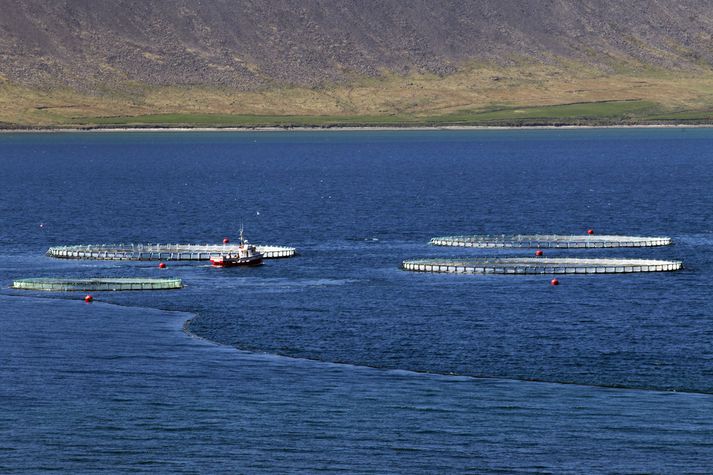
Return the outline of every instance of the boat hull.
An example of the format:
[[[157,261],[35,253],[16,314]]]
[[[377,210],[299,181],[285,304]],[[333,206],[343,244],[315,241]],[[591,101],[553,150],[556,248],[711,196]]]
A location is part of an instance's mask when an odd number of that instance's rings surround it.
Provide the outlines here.
[[[251,266],[256,266],[261,265],[263,261],[262,257],[238,258],[228,258],[218,257],[216,258],[211,258],[210,260],[211,264],[215,267],[228,267]]]

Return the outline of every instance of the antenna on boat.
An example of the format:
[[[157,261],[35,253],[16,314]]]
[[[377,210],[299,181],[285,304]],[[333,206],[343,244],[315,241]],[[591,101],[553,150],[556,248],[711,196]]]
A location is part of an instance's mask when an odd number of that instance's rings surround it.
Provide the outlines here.
[[[244,243],[244,229],[242,220],[241,219],[240,234],[240,244],[243,245]]]

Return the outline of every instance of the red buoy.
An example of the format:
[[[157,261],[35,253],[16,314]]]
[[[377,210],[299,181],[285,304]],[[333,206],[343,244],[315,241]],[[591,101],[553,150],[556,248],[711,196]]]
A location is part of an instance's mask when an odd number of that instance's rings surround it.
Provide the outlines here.
[[[229,238],[225,237],[223,240],[223,244],[228,244],[230,242]]]
[[[552,286],[556,286],[559,285],[559,280],[556,278],[555,278],[551,280],[551,284]]]
[[[543,256],[543,254],[544,254],[542,250],[539,249],[535,251],[535,256]]]
[[[159,263],[158,267],[162,269],[166,268],[166,264],[162,262],[160,263]]]
[[[591,235],[595,234],[594,233],[593,229],[588,229],[587,234]]]
[[[90,295],[86,295],[84,299],[85,302],[87,303],[91,303],[93,301],[93,297]]]

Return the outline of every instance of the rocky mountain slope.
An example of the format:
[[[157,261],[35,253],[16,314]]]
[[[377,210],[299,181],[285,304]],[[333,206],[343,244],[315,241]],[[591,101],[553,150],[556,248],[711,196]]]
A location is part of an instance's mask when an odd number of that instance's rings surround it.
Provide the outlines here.
[[[251,0],[1,0],[0,7],[0,73],[10,80],[27,86],[65,84],[77,87],[133,80],[155,85],[206,84],[246,89],[282,83],[312,86],[334,81],[347,81],[355,76],[377,76],[387,70],[400,74],[417,71],[448,75],[469,61],[487,61],[505,65],[525,59],[548,63],[562,57],[604,67],[626,62],[678,68],[713,62],[713,5],[707,0],[469,0],[440,1],[422,0],[279,1]]]
[[[66,91],[83,96],[133,100],[145,93],[145,87],[196,87],[247,93],[294,87],[311,90],[346,86],[370,79],[427,75],[447,79],[481,67],[489,67],[489,81],[499,81],[501,72],[524,66],[550,70],[588,70],[591,77],[629,71],[681,71],[689,75],[708,74],[713,63],[713,4],[706,0],[296,0],[0,0],[0,84],[28,91]],[[465,91],[480,87],[478,81],[464,80],[460,86],[448,86]]]

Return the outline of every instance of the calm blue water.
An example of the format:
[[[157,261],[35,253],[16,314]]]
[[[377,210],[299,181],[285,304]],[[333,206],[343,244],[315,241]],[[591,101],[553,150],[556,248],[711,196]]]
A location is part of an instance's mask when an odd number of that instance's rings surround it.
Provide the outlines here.
[[[0,135],[0,369],[0,471],[92,471],[109,467],[122,471],[356,472],[709,472],[713,445],[713,129],[672,130],[571,130],[446,132],[114,133]],[[676,245],[662,249],[548,252],[548,256],[635,256],[684,260],[683,272],[645,275],[568,276],[554,289],[548,277],[423,275],[399,271],[400,260],[417,257],[483,255],[487,252],[428,247],[427,240],[434,235],[469,233],[582,233],[590,227],[601,233],[673,236]],[[49,245],[107,242],[217,242],[235,234],[241,220],[253,242],[296,246],[302,255],[251,269],[214,269],[198,263],[171,263],[165,271],[150,263],[51,260],[43,255]],[[12,278],[39,276],[178,276],[188,285],[178,292],[94,294],[98,301],[86,306],[77,294],[41,294],[8,290]],[[497,252],[504,255],[530,255],[528,250]]]

